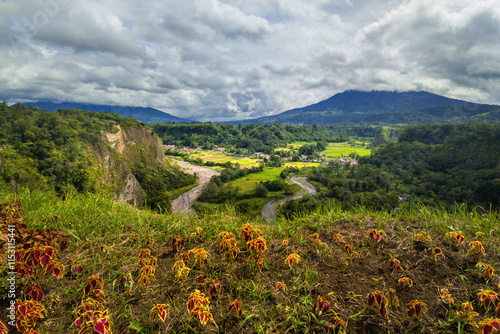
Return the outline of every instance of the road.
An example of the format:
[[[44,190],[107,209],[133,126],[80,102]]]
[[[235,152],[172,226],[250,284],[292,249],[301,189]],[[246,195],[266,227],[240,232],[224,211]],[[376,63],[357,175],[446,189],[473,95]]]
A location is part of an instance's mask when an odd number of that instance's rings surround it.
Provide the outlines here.
[[[285,202],[291,200],[302,198],[304,194],[303,195],[302,191],[295,195],[286,197],[266,203],[262,209],[262,218],[269,222],[273,221],[276,217],[279,206]],[[307,182],[306,177],[294,177],[290,179],[290,181],[300,186],[310,194],[316,194],[316,190],[315,190],[314,186]]]
[[[185,173],[192,174],[197,174],[199,181],[199,185],[193,188],[172,201],[172,212],[176,214],[184,213],[188,214],[195,211],[190,207],[194,203],[201,193],[203,186],[210,181],[211,177],[215,175],[220,175],[220,173],[216,171],[209,168],[195,165],[183,161],[172,159]]]

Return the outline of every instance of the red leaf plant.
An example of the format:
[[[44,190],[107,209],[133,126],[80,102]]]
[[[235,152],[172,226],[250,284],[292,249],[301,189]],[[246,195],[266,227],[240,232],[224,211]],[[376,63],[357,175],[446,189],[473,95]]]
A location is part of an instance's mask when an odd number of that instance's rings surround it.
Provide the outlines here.
[[[39,284],[32,284],[25,289],[25,296],[27,299],[31,299],[38,302],[42,300],[44,295],[44,294]]]
[[[152,318],[156,315],[159,317],[162,322],[165,322],[167,314],[170,309],[170,305],[168,304],[157,304],[151,309],[150,313],[150,317]]]
[[[482,277],[486,280],[490,280],[495,276],[494,272],[494,268],[491,265],[480,262],[476,264],[476,266],[481,272]]]
[[[185,240],[178,235],[173,235],[171,240],[172,250],[174,254],[176,254],[183,248],[185,244]]]
[[[466,242],[465,241],[465,239],[463,235],[462,236],[462,231],[452,231],[454,232],[450,232],[446,233],[445,238],[446,239],[447,239],[449,244],[453,247],[457,248],[458,246],[458,244]]]
[[[241,237],[247,242],[250,240],[255,239],[261,236],[262,236],[262,232],[259,229],[255,228],[248,224],[243,224],[241,230],[240,237]]]
[[[491,290],[481,290],[477,295],[479,299],[479,303],[483,305],[486,309],[492,304],[495,302],[498,297],[498,294]]]
[[[389,291],[389,297],[390,305],[395,308],[398,308],[399,306],[399,300],[394,289],[390,288]]]
[[[243,311],[242,308],[242,302],[237,300],[235,300],[231,302],[228,308],[228,314],[229,312],[230,314],[233,309],[236,313],[238,318],[239,317],[241,316]]]
[[[23,301],[19,300],[16,300],[16,326],[17,330],[24,329],[25,331],[31,328],[36,326],[37,320],[45,317],[46,311],[45,307],[39,302],[35,300],[27,300]]]
[[[8,334],[8,329],[4,323],[0,321],[0,334]]]
[[[389,261],[389,265],[388,263],[389,268],[393,268],[393,269],[398,271],[402,271],[403,269],[400,264],[400,262],[399,260],[395,258],[391,258]]]
[[[112,324],[109,318],[108,310],[103,311],[95,310],[85,311],[80,317],[79,316],[71,326],[72,327],[76,327],[77,329],[76,334],[90,333],[95,334],[95,333],[102,334],[112,334],[111,328]]]
[[[379,310],[379,311],[382,316],[386,316],[388,313],[387,305],[388,307],[388,301],[386,297],[384,296],[383,292],[377,290],[377,291],[370,292],[367,296],[367,299],[368,307],[376,306]]]
[[[287,265],[291,268],[293,266],[298,264],[301,260],[300,256],[298,254],[294,253],[295,254],[290,254],[285,260],[285,264],[289,264]]]
[[[326,313],[330,310],[330,306],[327,300],[320,296],[319,295],[316,304],[316,311],[318,315],[320,315],[324,313]]]
[[[409,309],[407,311],[408,316],[411,317],[415,316],[420,319],[424,313],[425,314],[427,311],[427,305],[425,302],[418,300],[413,300],[407,305],[409,305]]]
[[[219,234],[220,239],[221,237],[220,247],[220,251],[225,253],[229,255],[234,259],[236,258],[240,251],[240,250],[237,246],[237,241],[235,237],[232,233],[224,231]]]
[[[479,325],[479,328],[478,333],[483,334],[489,334],[493,333],[498,332],[500,331],[500,319],[486,318],[488,319],[484,319]]]
[[[209,320],[214,322],[213,317],[209,310],[209,306],[210,302],[206,296],[205,298],[205,294],[200,292],[199,290],[195,290],[190,296],[188,300],[187,307],[189,313],[191,317],[198,319],[202,325],[206,325]]]
[[[445,259],[444,255],[442,251],[439,247],[435,247],[434,249],[433,247],[432,253],[434,257],[434,260],[437,265],[438,262],[438,258],[441,258],[443,260]]]
[[[458,317],[465,320],[466,321],[466,325],[470,328],[474,327],[478,327],[477,323],[475,321],[475,317],[479,316],[479,313],[475,312],[474,313],[473,307],[470,302],[466,302],[462,304],[462,307],[463,311],[458,311],[457,313]]]
[[[214,279],[210,278],[206,279],[202,276],[199,276],[197,280],[198,285],[202,290],[206,292],[209,297],[213,297],[217,295],[219,293],[221,286],[220,282],[218,279]]]
[[[276,282],[276,290],[279,290],[277,291],[281,290],[286,291],[287,289],[287,287],[285,283],[283,282]]]
[[[338,317],[335,317],[335,323],[333,325],[333,329],[340,327],[340,329],[339,333],[341,334],[346,332],[347,324],[344,320]]]
[[[485,251],[484,247],[480,241],[473,241],[469,243],[469,249],[466,255],[466,257],[472,259],[472,260],[477,262],[481,260],[483,255],[485,254]]]
[[[380,232],[375,229],[370,229],[369,234],[369,238],[374,242],[380,242],[382,240],[382,236],[381,236]]]
[[[407,277],[403,277],[398,280],[398,284],[403,288],[408,288],[412,286],[413,285],[413,281],[409,278]]]

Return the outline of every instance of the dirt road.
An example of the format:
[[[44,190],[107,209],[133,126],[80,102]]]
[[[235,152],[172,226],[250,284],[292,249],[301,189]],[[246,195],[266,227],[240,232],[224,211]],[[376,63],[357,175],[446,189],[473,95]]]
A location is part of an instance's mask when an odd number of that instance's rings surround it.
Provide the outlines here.
[[[193,212],[189,209],[199,196],[204,185],[210,181],[211,177],[215,175],[219,175],[220,173],[216,171],[209,168],[194,165],[183,161],[172,159],[185,173],[191,174],[195,174],[199,177],[199,182],[198,186],[183,194],[174,200],[172,202],[172,212],[176,214]]]

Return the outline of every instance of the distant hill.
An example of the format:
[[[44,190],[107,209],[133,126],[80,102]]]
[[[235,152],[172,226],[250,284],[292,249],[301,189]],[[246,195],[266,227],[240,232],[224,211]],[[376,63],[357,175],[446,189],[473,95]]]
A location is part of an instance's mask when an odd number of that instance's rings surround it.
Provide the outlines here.
[[[52,111],[56,111],[60,109],[74,109],[92,111],[103,111],[105,112],[116,113],[123,117],[131,117],[143,123],[151,124],[152,123],[169,123],[192,122],[192,120],[176,117],[169,114],[153,108],[129,107],[85,104],[69,102],[58,103],[48,102],[33,102],[31,103],[23,103],[23,105],[37,107],[43,110]]]
[[[243,124],[261,123],[266,124],[282,123],[287,124],[340,124],[345,123],[370,125],[375,124],[410,124],[476,122],[484,120],[493,121],[500,121],[500,106],[494,105],[477,104],[449,98],[426,92],[404,92],[372,91],[366,92],[350,90],[333,96],[328,99],[312,105],[287,111],[277,115],[230,123]]]

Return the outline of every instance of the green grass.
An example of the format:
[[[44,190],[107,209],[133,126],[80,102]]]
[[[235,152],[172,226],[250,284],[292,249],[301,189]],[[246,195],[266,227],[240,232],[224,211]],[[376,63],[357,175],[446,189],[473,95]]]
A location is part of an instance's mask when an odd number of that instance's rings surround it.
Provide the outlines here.
[[[239,187],[243,194],[251,193],[254,189],[256,184],[260,182],[264,182],[268,180],[271,181],[277,179],[284,167],[277,168],[265,167],[262,172],[249,174],[241,178],[231,181],[230,184],[234,187]]]
[[[0,193],[3,203],[19,197],[24,205],[24,222],[30,228],[42,229],[50,226],[70,235],[70,247],[58,253],[58,259],[66,268],[62,279],[38,277],[37,282],[47,295],[54,293],[61,298],[61,305],[49,312],[37,326],[41,333],[68,333],[75,318],[71,312],[82,297],[89,276],[98,275],[103,279],[106,298],[103,308],[109,310],[113,333],[181,333],[334,332],[331,327],[337,316],[347,322],[348,332],[414,333],[457,332],[457,327],[465,325],[454,315],[464,301],[472,301],[481,318],[492,316],[493,310],[485,310],[478,302],[477,292],[484,288],[498,291],[498,276],[489,281],[483,279],[472,261],[465,259],[469,241],[476,240],[475,232],[485,233],[482,241],[486,250],[483,262],[492,264],[498,273],[500,221],[499,213],[459,206],[447,212],[416,205],[394,212],[374,211],[360,206],[347,211],[336,205],[302,213],[290,220],[279,218],[271,226],[260,220],[237,215],[231,206],[218,207],[200,218],[159,214],[146,210],[140,210],[99,195],[68,194],[64,200],[38,191],[24,191],[16,195],[5,192]],[[185,303],[194,289],[201,289],[197,282],[199,275],[220,280],[220,292],[210,299],[210,310],[216,324],[208,323],[205,327],[188,315]],[[203,247],[208,253],[208,262],[205,266],[193,265],[185,283],[175,282],[172,265],[181,257],[173,253],[170,241],[173,234],[179,235],[186,240],[182,252]],[[240,235],[242,225],[248,223],[262,231],[268,250],[261,255],[264,261],[262,271],[255,265]],[[400,308],[390,307],[387,319],[381,317],[376,309],[366,308],[366,294],[376,290],[385,292],[394,287],[401,303]],[[154,281],[142,288],[137,282],[140,268],[138,252],[147,247],[158,260]],[[240,252],[235,261],[220,252],[219,234],[222,230],[235,234]],[[446,262],[437,264],[432,259],[431,246],[415,247],[413,235],[423,230],[432,236],[432,247],[442,247]],[[426,302],[430,309],[420,320],[406,317],[406,305],[415,298]],[[452,230],[463,230],[467,242],[452,250],[444,241],[444,234]],[[149,318],[150,309],[158,303],[171,304],[165,323]],[[359,254],[359,258],[346,256],[341,243],[332,242],[332,236],[339,232]],[[454,284],[450,291],[455,299],[455,307],[440,302],[440,289],[449,283]],[[399,257],[406,271],[397,274],[387,267],[387,260],[393,256]],[[242,302],[243,313],[240,318],[228,313],[228,304],[236,298]],[[315,306],[319,296],[325,298],[336,312],[318,313]],[[414,280],[414,286],[404,291],[397,286],[397,278],[408,276]],[[371,228],[384,231],[382,241],[375,244],[366,236]],[[300,254],[301,262],[291,270],[283,261],[292,253]],[[84,270],[80,275],[70,274],[71,262],[79,260]],[[309,239],[315,232],[329,248],[317,248]],[[5,271],[1,276],[0,287],[3,306],[6,301]],[[134,284],[128,287],[120,285],[121,277],[130,277]],[[287,291],[277,291],[275,285],[279,281],[289,286]],[[204,229],[199,237],[191,237],[197,226]],[[19,299],[25,287],[18,279]],[[6,322],[5,313],[0,313],[0,321]],[[289,241],[287,247],[281,246],[284,239]],[[99,249],[102,244],[107,246],[103,252]],[[137,240],[132,237],[134,233],[140,234]]]
[[[350,155],[352,153],[356,153],[361,156],[370,155],[371,153],[369,149],[367,149],[358,142],[353,146],[346,142],[341,143],[328,143],[328,146],[326,150],[322,152],[327,157],[333,158],[334,157],[338,157]]]

